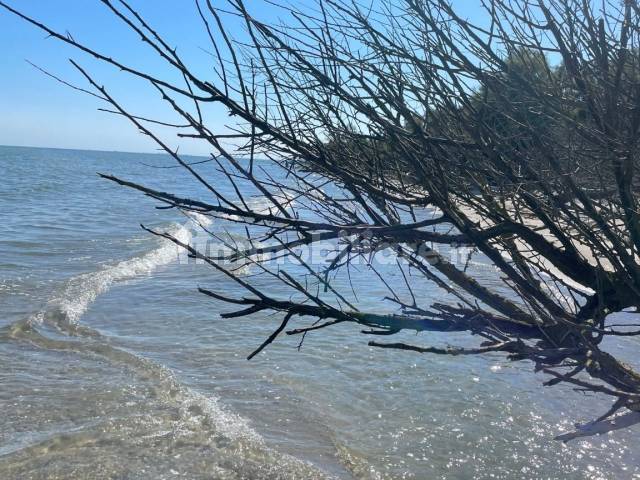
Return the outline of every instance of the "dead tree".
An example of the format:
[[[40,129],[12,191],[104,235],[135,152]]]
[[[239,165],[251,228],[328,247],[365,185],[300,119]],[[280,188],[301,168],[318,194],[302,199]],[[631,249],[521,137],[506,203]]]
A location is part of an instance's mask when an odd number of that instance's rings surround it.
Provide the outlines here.
[[[614,406],[599,419],[605,421],[621,409],[640,410],[640,375],[600,347],[606,337],[640,335],[633,326],[613,325],[609,314],[640,307],[640,217],[637,190],[638,144],[640,123],[640,8],[636,0],[589,2],[581,0],[481,0],[487,19],[474,25],[443,0],[378,1],[369,6],[350,0],[318,0],[314,7],[298,11],[281,7],[287,23],[271,26],[255,18],[242,0],[229,0],[223,4],[195,0],[194,10],[211,42],[213,72],[207,79],[197,75],[172,46],[126,1],[101,1],[184,81],[176,84],[110,57],[15,10],[1,1],[0,5],[63,42],[149,83],[178,116],[179,122],[142,118],[129,111],[78,63],[73,63],[103,101],[152,139],[210,193],[198,199],[185,198],[112,176],[105,178],[141,192],[166,206],[246,225],[248,247],[232,246],[229,255],[211,256],[163,232],[151,232],[173,241],[244,288],[246,295],[235,298],[222,291],[201,290],[206,295],[240,308],[221,317],[247,316],[266,311],[281,313],[281,324],[249,359],[283,333],[301,335],[349,321],[367,327],[366,334],[390,335],[404,330],[471,333],[482,339],[476,348],[442,348],[370,341],[369,346],[453,355],[503,352],[512,360],[526,360],[552,377],[544,385],[564,383],[612,397]],[[389,285],[389,298],[375,311],[361,311],[349,293],[334,286],[328,275],[381,248],[393,250],[406,285]],[[156,125],[175,126],[178,136],[207,143],[212,151],[209,170],[195,168],[153,132]],[[298,257],[297,248],[333,241],[334,260],[320,268],[296,258],[306,271],[305,279],[273,264],[274,257]],[[454,248],[469,244],[497,269],[496,282],[490,285],[461,265],[450,262],[440,247]],[[280,281],[291,294],[277,298],[234,272],[233,261],[241,260]],[[408,268],[455,301],[426,305],[405,274]],[[203,119],[200,109],[219,104],[228,111],[233,132],[216,132]],[[268,200],[270,208],[258,210],[240,193],[240,181]],[[263,158],[287,172],[287,182],[273,179],[255,159]],[[232,187],[233,197],[221,194],[220,182]]]

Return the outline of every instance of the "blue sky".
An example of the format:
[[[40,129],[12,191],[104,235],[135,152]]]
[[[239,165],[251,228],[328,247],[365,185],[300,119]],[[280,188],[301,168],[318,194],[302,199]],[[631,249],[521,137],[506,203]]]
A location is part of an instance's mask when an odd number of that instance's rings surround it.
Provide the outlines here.
[[[154,151],[156,147],[151,140],[140,134],[128,121],[115,115],[99,112],[96,108],[106,106],[96,99],[80,93],[62,85],[38,71],[24,60],[28,60],[63,78],[83,86],[88,86],[68,62],[69,57],[76,59],[84,66],[122,102],[140,114],[151,115],[159,113],[157,93],[151,94],[146,86],[113,68],[106,66],[52,38],[47,38],[45,33],[0,9],[0,41],[4,57],[0,65],[0,144],[128,151]],[[62,32],[69,31],[74,38],[116,58],[122,58],[128,64],[162,73],[167,70],[141,41],[128,30],[98,0],[7,0],[13,6]],[[147,0],[135,2],[158,30],[165,33],[194,63],[206,66],[210,58],[199,48],[208,46],[192,1]],[[195,148],[192,153],[207,153],[186,144],[185,149]],[[218,121],[225,122],[222,114]]]
[[[145,152],[155,151],[156,146],[123,118],[98,111],[102,105],[99,100],[72,90],[46,76],[28,64],[28,60],[65,79],[87,86],[67,61],[71,58],[77,59],[94,74],[98,80],[136,113],[145,116],[162,115],[163,111],[156,94],[139,82],[76,51],[0,8],[0,42],[3,58],[0,64],[0,145],[16,145]],[[4,0],[9,4],[61,32],[69,31],[74,38],[114,57],[124,59],[125,63],[164,74],[167,70],[142,42],[128,30],[97,0]],[[159,32],[178,48],[188,62],[206,75],[206,68],[214,68],[211,59],[201,48],[208,48],[208,41],[192,0],[132,0],[131,2]],[[274,21],[277,14],[272,7],[265,6],[262,0],[248,0],[247,5],[258,18]],[[458,0],[460,10],[470,18],[478,15],[478,9],[469,6],[476,1]],[[179,147],[186,153],[206,154],[207,150],[197,144],[182,142]],[[226,122],[224,111],[212,111],[208,119],[219,127]]]

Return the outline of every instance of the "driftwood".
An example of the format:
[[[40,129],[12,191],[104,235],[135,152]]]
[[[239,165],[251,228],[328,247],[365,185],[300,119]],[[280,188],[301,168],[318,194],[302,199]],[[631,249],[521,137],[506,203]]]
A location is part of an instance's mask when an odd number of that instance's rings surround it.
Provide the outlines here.
[[[591,422],[583,425],[577,425],[575,431],[562,434],[555,437],[556,440],[560,440],[566,442],[581,437],[597,435],[602,435],[612,431],[629,427],[640,423],[640,412],[634,411],[630,411],[609,418],[605,420]]]
[[[162,232],[153,232],[181,246],[247,290],[241,298],[203,289],[204,294],[239,308],[222,317],[248,316],[261,312],[281,312],[282,324],[250,357],[283,334],[301,335],[346,322],[361,324],[369,335],[390,335],[404,330],[471,333],[484,339],[476,348],[442,348],[372,341],[371,346],[425,353],[459,355],[504,352],[511,360],[527,360],[550,377],[545,385],[570,384],[578,390],[612,396],[614,407],[590,427],[560,439],[632,424],[640,403],[640,375],[600,347],[606,337],[640,335],[638,327],[612,325],[610,313],[640,307],[640,219],[637,190],[638,144],[640,124],[640,8],[635,0],[594,3],[581,0],[483,0],[487,21],[475,26],[443,0],[378,1],[369,6],[346,0],[318,0],[314,8],[298,11],[280,6],[287,25],[268,25],[253,17],[242,0],[230,0],[222,6],[206,0],[195,0],[194,11],[210,38],[214,72],[202,79],[138,12],[125,1],[101,0],[115,16],[142,39],[184,82],[174,83],[110,57],[23,14],[0,0],[0,5],[64,43],[150,84],[175,113],[177,119],[148,119],[133,114],[75,60],[73,64],[111,112],[127,118],[206,188],[209,195],[193,200],[108,175],[104,178],[137,190],[169,207],[246,225],[247,246],[230,245],[231,253],[213,256]],[[330,274],[385,248],[394,251],[405,285],[388,284],[388,300],[375,312],[360,312],[357,302],[330,282]],[[158,126],[175,128],[179,137],[207,143],[212,152],[208,169],[191,165],[153,131]],[[440,247],[457,248],[467,244],[496,268],[501,286],[488,286],[465,265],[449,261]],[[234,262],[241,260],[280,281],[291,292],[287,298],[275,298],[234,272]],[[456,300],[445,304],[426,304],[406,274],[409,269]],[[297,249],[331,241],[335,254],[328,266],[309,265],[298,256]],[[203,120],[202,109],[213,104],[226,108],[233,125],[219,133]],[[255,209],[241,193],[238,182],[249,185],[270,204],[267,209]],[[273,263],[273,258],[294,257],[306,272],[304,279]],[[268,161],[287,173],[287,181],[273,179],[257,160]],[[612,416],[624,409],[632,412],[612,420]],[[292,327],[303,318],[313,322]],[[241,22],[243,31],[228,27]],[[372,278],[378,273],[370,262]]]

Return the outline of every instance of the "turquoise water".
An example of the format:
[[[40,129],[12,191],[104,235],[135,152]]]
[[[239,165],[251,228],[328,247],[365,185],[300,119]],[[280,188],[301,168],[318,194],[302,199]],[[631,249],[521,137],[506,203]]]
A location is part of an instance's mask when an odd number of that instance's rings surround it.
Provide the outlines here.
[[[639,432],[637,428],[565,444],[552,440],[555,435],[606,411],[608,399],[584,396],[567,388],[542,389],[543,376],[531,374],[532,365],[508,363],[500,354],[473,358],[453,358],[371,349],[355,327],[342,326],[309,335],[299,352],[297,338],[283,337],[249,363],[245,358],[281,320],[270,316],[222,320],[218,314],[229,309],[197,293],[198,286],[239,293],[236,286],[209,267],[187,260],[174,246],[140,230],[139,223],[170,232],[186,241],[200,242],[207,238],[196,222],[176,212],[155,209],[156,202],[97,177],[96,172],[112,173],[165,190],[196,196],[202,194],[180,169],[154,167],[171,165],[169,158],[153,155],[0,147],[0,479],[47,478],[186,478],[273,479],[278,478],[553,479],[640,478]],[[387,293],[363,271],[354,278],[359,304],[375,306]],[[469,343],[467,335],[404,335],[403,340],[426,344]],[[637,343],[617,345],[630,360],[636,359]],[[281,287],[268,278],[254,279],[275,295]],[[212,164],[201,164],[198,170],[216,181]],[[425,286],[421,294],[437,299],[440,293]],[[207,228],[221,234],[224,225],[215,220]],[[476,265],[490,283],[491,269]]]

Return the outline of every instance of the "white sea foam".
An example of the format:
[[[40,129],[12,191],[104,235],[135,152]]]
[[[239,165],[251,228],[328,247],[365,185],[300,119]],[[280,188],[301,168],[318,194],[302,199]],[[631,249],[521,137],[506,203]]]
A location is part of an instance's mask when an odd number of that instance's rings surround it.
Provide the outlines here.
[[[181,249],[169,240],[163,240],[161,246],[141,256],[125,260],[97,271],[76,276],[69,280],[61,292],[49,301],[47,310],[56,310],[64,315],[66,322],[74,325],[99,295],[107,291],[114,283],[150,274],[159,267],[169,264],[177,260]],[[191,236],[190,226],[178,226],[168,232],[182,243],[189,243]]]
[[[190,220],[193,224],[194,227],[207,227],[212,224],[212,218],[206,215],[196,212],[190,212],[185,214]]]
[[[261,215],[272,214],[278,214],[279,212],[278,208],[274,205],[270,199],[265,196],[258,196],[256,197],[248,198],[246,201],[246,206],[238,202],[238,206],[242,208],[247,208],[253,212]],[[294,208],[296,203],[294,194],[289,192],[275,194],[274,197],[290,214],[294,214]],[[230,221],[240,221],[242,217],[232,214],[220,214],[219,217]]]
[[[54,314],[56,323],[61,327],[63,322],[68,327],[75,325],[98,296],[106,292],[115,283],[151,274],[159,267],[181,260],[181,256],[186,256],[186,251],[169,240],[162,240],[161,246],[141,256],[125,260],[97,271],[79,275],[70,279],[58,294],[49,301],[46,309],[48,314]],[[206,247],[206,243],[211,238],[207,235],[203,236],[202,229],[210,226],[213,221],[211,217],[195,212],[190,212],[186,215],[189,219],[181,225],[175,226],[167,232],[177,239],[180,243]],[[196,238],[194,244],[194,234]]]

